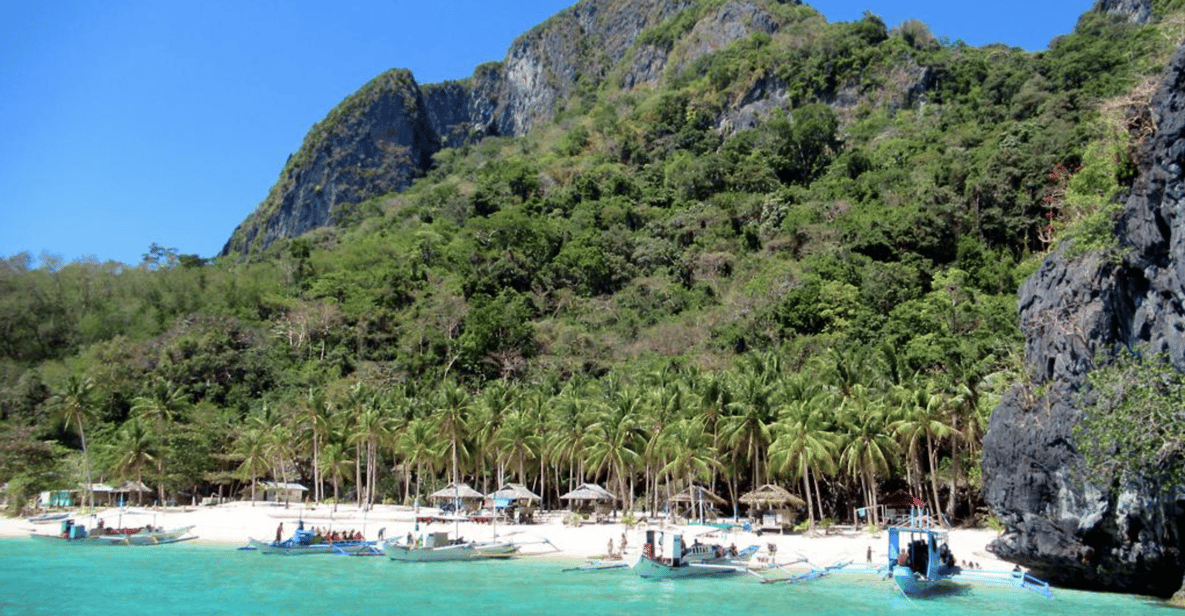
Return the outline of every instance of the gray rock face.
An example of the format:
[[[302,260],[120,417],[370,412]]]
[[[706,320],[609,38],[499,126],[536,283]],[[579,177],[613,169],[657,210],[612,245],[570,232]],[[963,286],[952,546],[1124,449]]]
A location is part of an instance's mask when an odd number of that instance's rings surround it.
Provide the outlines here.
[[[1151,0],[1100,0],[1097,9],[1102,12],[1116,14],[1124,16],[1133,23],[1140,24],[1148,24],[1153,18],[1152,4]]]
[[[248,252],[253,244],[264,248],[278,238],[293,237],[331,222],[335,211],[346,204],[357,204],[373,196],[404,189],[429,165],[431,154],[439,148],[438,139],[429,123],[420,91],[408,70],[393,70],[377,77],[337,107],[310,132],[298,153],[289,162],[264,203],[235,232],[223,250],[223,255],[233,251]]]
[[[388,71],[337,107],[308,136],[262,204],[233,234],[220,254],[259,252],[277,239],[294,237],[332,223],[339,209],[390,192],[401,191],[428,169],[432,155],[442,147],[457,147],[491,136],[519,137],[551,121],[582,88],[597,87],[612,73],[626,89],[654,86],[694,64],[696,60],[758,32],[775,33],[780,24],[768,9],[768,0],[733,0],[709,9],[701,9],[691,0],[582,0],[516,39],[502,62],[480,65],[469,79],[420,87],[406,70]],[[748,128],[786,104],[786,87],[771,76],[759,81],[735,108],[723,110],[716,121],[723,132]],[[693,27],[679,35],[671,48],[639,41],[643,34],[688,10],[701,11]],[[800,4],[799,0],[774,0],[779,3]],[[852,93],[849,103],[854,105],[860,95]]]
[[[1141,152],[1141,175],[1134,184],[1117,225],[1117,236],[1126,251],[1120,263],[1095,255],[1070,257],[1058,250],[1020,289],[1019,307],[1032,383],[1011,390],[994,413],[984,443],[985,498],[1009,530],[989,547],[1001,557],[1041,570],[1056,584],[1169,596],[1181,586],[1185,565],[1185,487],[1154,485],[1140,477],[1116,486],[1092,486],[1082,478],[1083,462],[1072,431],[1081,418],[1076,397],[1097,355],[1120,345],[1166,353],[1177,368],[1185,371],[1185,217],[1181,216],[1185,200],[1185,50],[1183,46],[1173,57],[1151,107],[1157,131]]]

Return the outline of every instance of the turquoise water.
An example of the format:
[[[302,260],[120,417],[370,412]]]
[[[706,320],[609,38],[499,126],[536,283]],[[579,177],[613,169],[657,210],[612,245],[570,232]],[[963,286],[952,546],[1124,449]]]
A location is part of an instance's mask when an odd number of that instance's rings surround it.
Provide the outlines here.
[[[633,615],[894,614],[958,616],[1028,614],[1079,616],[1182,613],[1139,597],[1057,590],[1053,602],[1032,593],[992,587],[973,587],[960,594],[927,601],[912,601],[901,596],[889,582],[838,576],[800,585],[760,584],[751,575],[709,580],[657,581],[642,580],[626,570],[585,573],[560,571],[576,563],[530,559],[468,563],[399,564],[380,557],[305,556],[283,557],[189,543],[147,548],[104,547],[48,544],[28,539],[0,539],[0,614],[280,614],[287,616],[336,614],[463,615]]]

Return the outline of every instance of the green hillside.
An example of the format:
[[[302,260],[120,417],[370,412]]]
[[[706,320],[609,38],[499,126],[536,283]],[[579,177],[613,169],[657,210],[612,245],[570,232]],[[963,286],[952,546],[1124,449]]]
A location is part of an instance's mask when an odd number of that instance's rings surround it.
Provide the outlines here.
[[[810,519],[843,519],[888,489],[911,489],[963,521],[985,516],[978,490],[979,446],[987,419],[1003,391],[1023,378],[1015,289],[1059,241],[1090,250],[1109,241],[1111,199],[1133,180],[1148,90],[1182,33],[1178,2],[1160,2],[1153,26],[1093,11],[1041,53],[937,39],[918,21],[890,31],[877,16],[828,25],[810,8],[769,3],[784,24],[774,35],[758,34],[691,62],[654,88],[624,89],[613,67],[567,101],[553,124],[520,139],[493,138],[436,154],[434,169],[405,192],[377,197],[334,215],[338,225],[272,244],[266,252],[209,261],[154,246],[142,264],[41,263],[19,254],[0,263],[0,475],[15,509],[34,491],[77,484],[88,470],[95,480],[143,479],[171,500],[239,490],[256,478],[299,479],[314,487],[313,497],[408,502],[457,474],[488,493],[503,479],[526,482],[552,506],[568,487],[590,479],[643,507],[655,509],[689,482],[707,484],[730,500],[763,483],[780,483],[809,501]],[[678,51],[709,2],[702,2],[642,35],[644,42]],[[787,104],[743,130],[731,118],[762,87],[780,90]]]

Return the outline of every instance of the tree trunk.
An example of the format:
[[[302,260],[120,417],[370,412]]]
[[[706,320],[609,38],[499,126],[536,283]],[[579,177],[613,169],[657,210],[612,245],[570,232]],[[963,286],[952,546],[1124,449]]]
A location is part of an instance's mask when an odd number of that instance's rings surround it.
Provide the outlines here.
[[[930,466],[930,478],[932,502],[931,508],[935,511],[939,510],[940,504],[938,488],[937,467],[937,461],[930,437],[927,434],[927,441],[928,459]]]
[[[809,477],[809,466],[806,462],[806,458],[804,456],[800,461],[803,482],[807,500],[808,515],[810,530],[814,530],[816,521],[814,515],[813,499],[811,493]]]
[[[818,509],[820,523],[826,519],[823,509],[823,502],[819,488],[819,477],[820,473],[817,467],[811,481],[814,485],[816,499],[815,499]]]
[[[957,496],[957,484],[960,472],[959,455],[957,436],[952,433],[952,453],[951,476],[949,480],[949,488],[950,492],[946,509],[947,520],[953,520]]]

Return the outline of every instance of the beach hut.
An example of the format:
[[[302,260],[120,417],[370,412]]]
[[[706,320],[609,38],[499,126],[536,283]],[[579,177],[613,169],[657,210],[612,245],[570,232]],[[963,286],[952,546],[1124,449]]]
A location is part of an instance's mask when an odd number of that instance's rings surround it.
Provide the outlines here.
[[[263,498],[259,499],[265,502],[271,502],[284,503],[295,502],[300,503],[303,499],[303,494],[309,490],[301,484],[289,482],[289,483],[270,481],[263,481],[258,483],[257,498],[261,494]],[[250,485],[246,485],[242,491],[246,494],[250,495]]]
[[[707,489],[694,484],[668,499],[668,504],[685,505],[691,513],[691,517],[698,518],[702,523],[706,519],[708,509],[713,506],[726,504],[726,500]]]
[[[134,481],[129,480],[117,488],[114,488],[112,493],[118,504],[122,506],[130,503],[134,500],[137,505],[143,505],[143,494],[152,492],[152,490],[139,480]]]
[[[118,505],[114,498],[115,488],[102,483],[91,483],[89,489],[93,496],[94,503],[97,505],[114,506]]]
[[[500,511],[509,516],[513,516],[516,522],[530,522],[533,515],[532,501],[541,501],[541,497],[522,484],[514,483],[507,483],[487,496],[490,500],[489,504],[496,512]]]
[[[801,507],[805,505],[805,501],[782,488],[772,484],[766,484],[740,497],[740,502],[749,505],[755,513],[754,517],[761,528],[783,530],[793,519],[793,512],[789,507]]]
[[[566,500],[580,504],[571,511],[583,513],[592,512],[596,514],[597,521],[601,521],[611,506],[618,498],[597,484],[584,483],[573,490],[561,496],[560,500]]]
[[[926,504],[905,490],[896,490],[879,498],[879,516],[882,522],[886,526],[896,525],[903,526],[907,525],[909,520],[911,507],[925,508]],[[870,521],[866,508],[857,508],[855,518],[859,522],[866,522]]]
[[[484,495],[471,487],[466,483],[456,483],[450,482],[446,487],[429,495],[429,498],[440,501],[452,501],[452,508],[459,510],[463,501],[473,499],[484,500]],[[448,502],[441,506],[442,510],[449,509]]]

